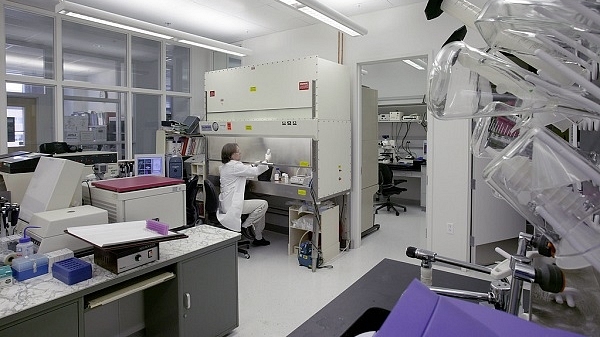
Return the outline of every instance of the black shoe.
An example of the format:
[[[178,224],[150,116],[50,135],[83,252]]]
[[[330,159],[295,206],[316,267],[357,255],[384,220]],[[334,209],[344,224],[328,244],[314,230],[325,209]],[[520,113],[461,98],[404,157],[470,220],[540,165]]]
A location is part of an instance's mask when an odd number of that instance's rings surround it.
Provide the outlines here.
[[[241,228],[241,232],[242,236],[249,240],[255,240],[255,238],[254,231],[252,226],[248,226],[250,227],[243,227]]]
[[[263,238],[259,240],[257,240],[255,239],[252,243],[253,246],[265,246],[270,245],[270,241],[268,241]]]

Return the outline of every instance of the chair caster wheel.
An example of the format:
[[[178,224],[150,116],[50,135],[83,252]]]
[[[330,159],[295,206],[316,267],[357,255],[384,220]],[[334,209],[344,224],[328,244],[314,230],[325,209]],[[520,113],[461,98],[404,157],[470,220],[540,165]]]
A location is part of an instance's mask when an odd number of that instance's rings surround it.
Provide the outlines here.
[[[250,255],[248,254],[244,254],[244,258],[246,259],[250,259]]]
[[[396,212],[396,216],[399,216],[399,212]]]
[[[378,214],[378,211],[376,209],[375,214]]]

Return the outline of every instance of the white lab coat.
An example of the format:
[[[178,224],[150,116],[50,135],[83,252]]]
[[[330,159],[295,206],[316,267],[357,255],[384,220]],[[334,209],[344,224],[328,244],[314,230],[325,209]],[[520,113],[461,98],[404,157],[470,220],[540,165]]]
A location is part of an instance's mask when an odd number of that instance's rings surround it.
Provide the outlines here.
[[[219,167],[220,175],[220,182],[219,209],[217,213],[217,217],[219,221],[224,227],[237,232],[241,232],[241,218],[244,200],[245,187],[247,178],[254,178],[268,170],[268,165],[259,165],[255,167],[231,159],[229,162]]]

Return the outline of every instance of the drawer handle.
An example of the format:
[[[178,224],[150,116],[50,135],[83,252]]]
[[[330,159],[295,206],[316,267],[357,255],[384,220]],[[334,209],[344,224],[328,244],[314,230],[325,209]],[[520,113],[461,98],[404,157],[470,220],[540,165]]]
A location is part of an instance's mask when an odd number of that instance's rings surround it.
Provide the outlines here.
[[[185,293],[185,309],[190,309],[191,307],[191,297],[189,293]]]

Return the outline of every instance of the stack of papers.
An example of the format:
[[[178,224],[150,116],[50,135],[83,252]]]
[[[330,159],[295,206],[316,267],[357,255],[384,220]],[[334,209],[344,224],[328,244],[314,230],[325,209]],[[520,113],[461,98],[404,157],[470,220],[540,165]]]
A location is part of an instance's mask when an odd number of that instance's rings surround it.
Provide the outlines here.
[[[146,228],[146,220],[135,221],[86,226],[72,227],[67,228],[65,232],[98,247],[106,249],[117,249],[157,242],[186,238],[187,235],[171,231],[164,235]]]

